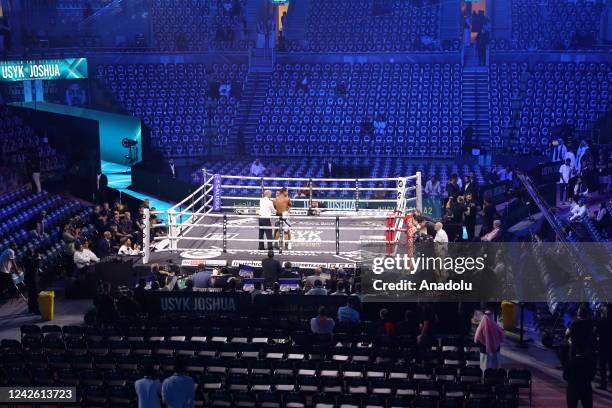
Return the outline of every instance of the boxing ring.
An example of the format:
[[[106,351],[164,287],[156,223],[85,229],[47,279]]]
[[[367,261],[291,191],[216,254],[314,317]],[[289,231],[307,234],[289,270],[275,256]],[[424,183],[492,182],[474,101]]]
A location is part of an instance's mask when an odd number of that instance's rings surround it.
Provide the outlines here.
[[[203,184],[190,195],[166,211],[153,212],[145,209],[143,239],[143,264],[154,262],[159,255],[177,254],[183,265],[229,265],[248,264],[266,256],[268,249],[260,250],[259,228],[277,230],[279,236],[273,236],[274,252],[294,261],[312,262],[316,259],[325,259],[331,264],[359,263],[360,244],[371,242],[393,244],[398,242],[404,228],[405,216],[422,209],[422,189],[420,172],[408,177],[352,179],[326,178],[295,178],[261,177],[209,174],[204,170]],[[259,227],[259,200],[267,189],[273,196],[283,187],[287,189],[292,206],[288,216],[271,216],[271,227]],[[157,222],[163,212],[166,223]]]

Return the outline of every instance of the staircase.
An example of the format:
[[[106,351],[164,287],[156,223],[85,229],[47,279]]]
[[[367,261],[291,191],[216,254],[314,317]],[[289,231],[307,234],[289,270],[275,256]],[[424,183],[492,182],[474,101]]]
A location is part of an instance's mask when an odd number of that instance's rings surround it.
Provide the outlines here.
[[[237,112],[235,124],[230,135],[230,142],[228,147],[231,153],[242,156],[251,154],[250,148],[255,140],[261,112],[264,105],[271,76],[271,72],[264,72],[252,71],[248,74],[241,98],[242,102]]]
[[[471,124],[474,129],[474,138],[473,142],[486,151],[491,151],[490,103],[489,78],[487,67],[468,66],[469,58],[474,58],[472,48],[466,51],[466,65],[464,68],[462,78],[462,120],[464,128]]]

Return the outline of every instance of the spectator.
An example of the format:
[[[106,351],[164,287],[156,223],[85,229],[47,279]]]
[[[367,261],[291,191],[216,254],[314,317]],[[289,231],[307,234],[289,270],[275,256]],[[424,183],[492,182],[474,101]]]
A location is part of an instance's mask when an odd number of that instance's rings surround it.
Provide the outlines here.
[[[19,269],[17,265],[16,260],[17,245],[15,242],[11,242],[8,248],[4,250],[0,256],[0,272],[4,274],[10,275],[18,272]]]
[[[318,280],[314,281],[314,287],[304,294],[309,295],[327,295],[327,290],[324,288],[321,280]]]
[[[417,315],[414,311],[409,309],[405,312],[403,320],[397,324],[396,333],[400,336],[412,336],[416,338],[420,332],[420,327],[419,320]]]
[[[448,237],[446,233],[443,228],[443,224],[441,222],[437,222],[436,224],[435,222],[435,228],[436,234],[434,240],[435,243],[448,243],[449,241]]]
[[[72,258],[74,254],[75,248],[75,242],[77,238],[78,231],[74,230],[70,223],[66,223],[63,228],[62,235],[62,240],[64,244],[64,254],[69,257]]]
[[[89,249],[89,245],[87,241],[75,244],[75,252],[73,256],[73,260],[77,270],[77,272],[82,272],[86,271],[88,267],[93,265],[101,260]]]
[[[115,319],[117,315],[113,298],[111,294],[111,287],[110,283],[100,281],[97,293],[93,301],[96,311],[97,322],[103,326],[110,325]]]
[[[329,295],[333,296],[347,296],[345,285],[346,284],[342,281],[338,281],[336,287],[336,291],[335,291]]]
[[[583,197],[588,197],[589,193],[589,189],[587,184],[588,183],[584,182],[583,177],[578,177],[574,186],[574,191],[573,189],[574,197],[577,200]]]
[[[117,300],[117,310],[119,315],[123,316],[136,317],[139,310],[139,304],[135,301],[134,297],[134,293],[130,290],[122,292],[120,297]]]
[[[204,270],[203,270],[196,272],[192,277],[193,283],[195,288],[200,289],[207,288],[211,287],[211,281],[212,273],[208,271]]]
[[[144,278],[140,278],[137,286],[134,290],[134,299],[139,305],[141,309],[144,309],[145,303],[146,291],[147,293],[146,285],[146,281]]]
[[[611,219],[611,215],[609,212],[605,201],[600,203],[600,207],[597,211],[595,218],[595,222],[597,227],[602,231],[607,231],[610,225]]]
[[[335,325],[335,321],[329,317],[326,308],[322,305],[318,310],[318,316],[312,318],[310,322],[311,330],[313,334],[317,334],[332,335]]]
[[[472,192],[465,195],[465,210],[463,218],[463,224],[465,227],[467,234],[467,241],[473,241],[475,237],[476,217],[478,208],[474,200]]]
[[[556,162],[564,160],[567,160],[566,157],[568,150],[562,138],[558,138],[552,142],[552,147],[551,151],[550,158],[552,162]]]
[[[452,174],[446,187],[447,194],[447,198],[454,197],[458,197],[460,194],[460,187],[458,184],[458,177],[456,174]]]
[[[490,40],[490,32],[484,27],[477,35],[476,43],[477,47],[478,61],[480,66],[485,66],[487,63],[487,51]]]
[[[96,248],[96,253],[99,258],[103,258],[112,255],[112,245],[111,238],[112,240],[112,235],[110,231],[104,231],[102,238],[99,239]]]
[[[319,280],[319,281],[323,282],[326,280],[322,275],[322,268],[318,267],[314,269],[314,274],[306,277],[304,280],[304,284],[308,284],[312,287],[313,285],[314,287],[315,281]]]
[[[576,317],[572,322],[566,332],[566,337],[568,338],[570,345],[570,357],[575,355],[578,350],[585,352],[593,349],[595,344],[594,339],[594,324],[591,318],[590,311],[587,305],[583,304],[579,306]]]
[[[612,317],[610,314],[610,305],[604,304],[600,306],[598,319],[596,322],[596,330],[598,346],[598,352],[600,376],[600,388],[607,391],[608,379],[612,379]]]
[[[41,262],[40,254],[36,253],[33,248],[29,247],[27,250],[23,263],[24,269],[24,282],[26,286],[28,294],[28,312],[34,314],[40,314],[38,303],[38,284]]]
[[[131,241],[130,238],[125,237],[121,239],[121,245],[118,251],[118,255],[138,255],[140,252],[140,248],[137,244],[133,246]]]
[[[382,335],[387,336],[396,336],[396,329],[395,324],[390,318],[390,314],[388,309],[384,308],[379,311],[379,320],[377,323],[377,335],[380,336]]]
[[[161,402],[160,398],[161,394],[161,383],[156,377],[156,372],[152,364],[148,363],[144,367],[143,371],[144,377],[135,381],[134,386],[138,399],[138,408],[161,408]]]
[[[270,285],[274,282],[276,282],[282,273],[282,268],[281,264],[278,260],[274,259],[274,252],[269,249],[267,258],[262,260],[262,276],[266,285]]]
[[[192,378],[185,374],[185,364],[182,359],[176,359],[174,366],[174,374],[163,381],[161,389],[162,400],[167,408],[184,408],[193,407],[195,396],[195,384]]]
[[[487,310],[484,314],[475,333],[474,342],[478,344],[480,348],[480,368],[484,371],[488,368],[501,368],[501,360],[500,348],[504,335],[504,331],[493,319],[491,311]]]
[[[379,200],[388,198],[387,197],[387,191],[385,191],[385,187],[383,182],[379,182],[376,184],[376,188],[379,189],[374,192],[374,195],[375,199],[379,199]]]
[[[299,273],[294,272],[293,269],[292,263],[288,261],[284,263],[282,272],[279,278],[292,279],[299,279],[300,277]]]
[[[573,222],[578,221],[588,214],[587,213],[586,200],[582,198],[578,200],[578,205],[571,208],[570,210],[569,219],[568,217],[569,222]]]
[[[482,228],[481,226],[480,236],[482,236],[490,232],[493,228],[493,223],[497,216],[497,211],[495,206],[488,197],[483,200]]]
[[[358,309],[359,300],[354,296],[348,296],[346,305],[338,308],[337,317],[339,322],[360,323],[360,315],[357,309]]]
[[[568,198],[568,192],[570,180],[572,177],[574,170],[570,159],[566,159],[564,163],[560,166],[559,170],[560,178],[559,182],[560,186],[560,199],[561,203],[565,203]]]
[[[254,300],[257,295],[261,295],[263,293],[262,289],[262,285],[260,281],[256,281],[253,285],[253,290],[250,292],[252,301],[254,301]]]
[[[563,371],[563,378],[567,381],[566,400],[568,408],[577,408],[579,400],[584,408],[590,408],[593,406],[592,395],[592,387],[591,383],[595,375],[595,362],[591,355],[582,349],[577,349],[574,357],[571,357],[565,365]]]
[[[417,343],[424,348],[427,348],[431,343],[435,341],[435,326],[436,318],[435,313],[432,307],[426,303],[421,306],[420,322],[421,332],[417,338]]]
[[[432,197],[440,197],[441,195],[441,188],[440,183],[437,179],[436,175],[432,175],[430,179],[426,183],[424,191],[426,194]]]

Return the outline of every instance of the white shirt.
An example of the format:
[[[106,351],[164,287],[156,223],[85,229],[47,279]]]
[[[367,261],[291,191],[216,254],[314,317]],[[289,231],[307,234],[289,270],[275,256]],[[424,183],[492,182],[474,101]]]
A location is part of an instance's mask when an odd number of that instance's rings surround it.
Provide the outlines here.
[[[136,250],[129,247],[125,245],[123,245],[119,248],[118,253],[118,255],[138,255],[139,251]]]
[[[90,250],[86,248],[83,248],[82,251],[75,251],[73,258],[74,262],[79,270],[85,267],[90,265],[91,262],[96,263],[101,260]]]
[[[260,199],[260,203],[259,216],[268,218],[277,212],[276,211],[274,205],[271,199],[267,197],[264,197]]]
[[[440,183],[438,180],[434,185],[431,180],[426,181],[425,191],[426,193],[433,196],[437,196],[441,194],[441,190]]]
[[[16,255],[15,254],[14,250],[10,248],[8,248],[0,254],[0,272],[3,273],[10,274],[12,271],[12,261],[15,260]]]
[[[580,205],[571,211],[572,214],[569,220],[572,221],[579,219],[586,215],[587,210],[586,205]]]
[[[446,232],[442,229],[441,229],[436,232],[436,235],[434,239],[434,242],[447,243],[449,242],[449,240]]]
[[[571,177],[572,171],[572,165],[562,164],[560,167],[559,171],[560,175],[560,183],[567,184],[568,184]]]

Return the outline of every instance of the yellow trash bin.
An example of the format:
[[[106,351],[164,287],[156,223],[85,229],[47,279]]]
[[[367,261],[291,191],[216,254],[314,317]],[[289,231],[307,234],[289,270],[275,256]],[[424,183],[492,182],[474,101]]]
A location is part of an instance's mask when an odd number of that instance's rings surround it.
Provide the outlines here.
[[[54,291],[41,291],[38,296],[38,302],[41,315],[42,319],[46,321],[50,321],[54,319]]]
[[[515,330],[517,322],[516,316],[517,312],[517,306],[515,303],[507,301],[503,301],[501,305],[502,316],[503,326],[504,330],[510,331]]]

